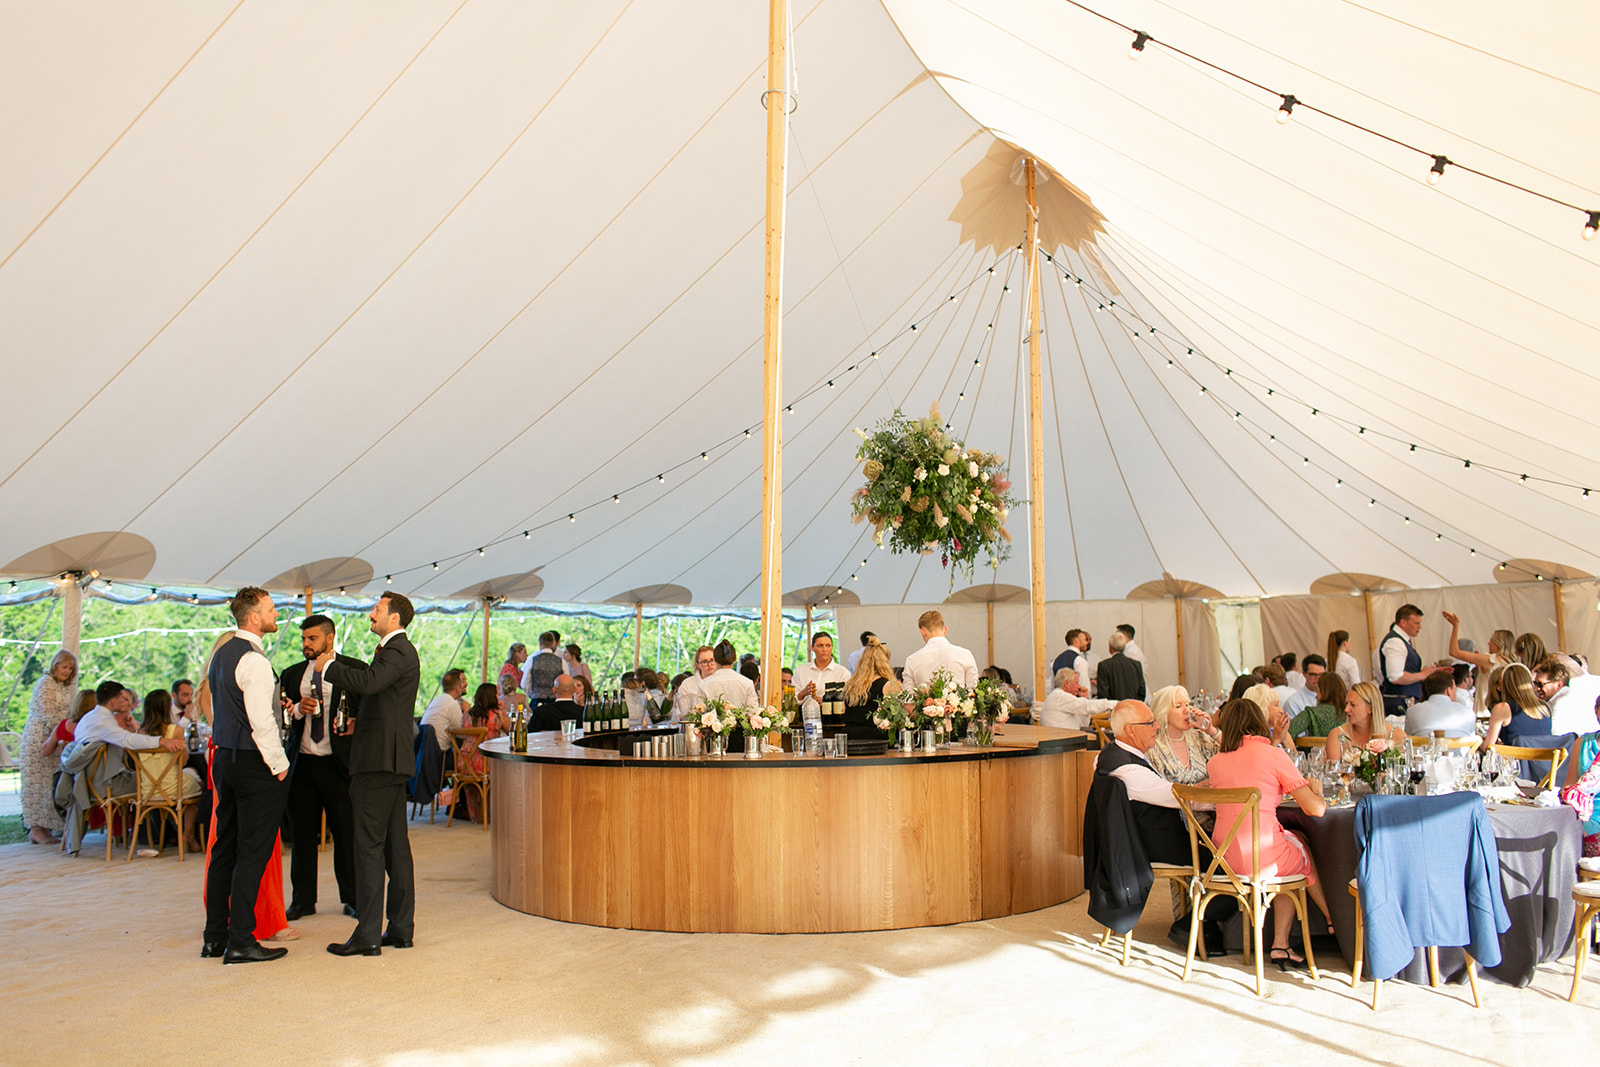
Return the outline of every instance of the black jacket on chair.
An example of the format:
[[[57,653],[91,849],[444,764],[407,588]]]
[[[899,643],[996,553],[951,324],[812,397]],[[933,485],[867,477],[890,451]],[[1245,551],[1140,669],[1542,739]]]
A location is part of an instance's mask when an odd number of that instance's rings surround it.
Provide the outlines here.
[[[1131,932],[1142,913],[1154,880],[1125,784],[1119,779],[1108,774],[1095,774],[1089,793],[1083,820],[1083,856],[1085,885],[1089,895],[1088,914],[1095,921],[1119,934]]]

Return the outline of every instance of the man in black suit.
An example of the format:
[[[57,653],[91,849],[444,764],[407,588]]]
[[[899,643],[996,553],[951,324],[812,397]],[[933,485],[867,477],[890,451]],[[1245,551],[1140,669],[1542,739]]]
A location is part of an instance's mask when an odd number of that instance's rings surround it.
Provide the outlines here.
[[[406,787],[413,770],[414,715],[420,676],[419,659],[404,630],[414,616],[411,601],[399,593],[384,593],[370,613],[371,629],[380,638],[371,666],[352,666],[335,660],[331,647],[314,660],[328,682],[363,697],[352,740],[350,760],[357,926],[345,944],[329,944],[328,952],[342,956],[380,956],[380,945],[407,949],[413,944],[415,895],[413,867],[406,822]],[[385,911],[389,926],[379,937]],[[389,880],[385,906],[385,875]]]
[[[1098,666],[1096,672],[1096,694],[1098,698],[1118,701],[1131,700],[1143,701],[1147,698],[1145,681],[1141,664],[1125,655],[1124,651],[1130,639],[1123,632],[1115,631],[1108,642],[1112,655]]]
[[[349,765],[353,725],[360,708],[360,698],[332,684],[311,662],[334,646],[335,623],[326,615],[312,615],[301,621],[304,661],[286,668],[280,680],[284,697],[298,702],[298,717],[291,724],[287,746],[290,762],[289,816],[293,843],[291,858],[291,902],[285,914],[290,921],[315,913],[317,900],[318,852],[321,816],[325,813],[334,844],[333,865],[340,898],[346,914],[354,916],[356,897],[352,855],[352,824]],[[355,669],[365,665],[354,657],[335,654],[335,661]],[[334,729],[341,703],[348,723],[343,732]]]

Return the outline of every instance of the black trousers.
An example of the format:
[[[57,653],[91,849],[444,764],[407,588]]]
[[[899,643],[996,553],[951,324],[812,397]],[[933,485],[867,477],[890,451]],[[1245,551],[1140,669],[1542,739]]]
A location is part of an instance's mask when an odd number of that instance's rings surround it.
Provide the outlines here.
[[[290,778],[288,809],[293,845],[291,856],[291,903],[306,908],[315,906],[318,898],[318,852],[321,816],[325,811],[333,843],[333,864],[340,902],[354,906],[356,899],[352,852],[353,836],[349,778],[335,756],[316,756],[302,752],[297,754]]]
[[[271,856],[287,796],[287,782],[276,779],[256,750],[218,748],[211,767],[216,799],[217,832],[206,876],[206,921],[204,937],[208,943],[226,939],[229,947],[244,948],[254,944],[255,906],[262,877]]]
[[[350,788],[353,829],[357,925],[351,938],[361,945],[376,946],[381,942],[383,919],[387,914],[389,932],[399,938],[411,939],[414,931],[415,886],[406,815],[406,792],[408,775],[383,772],[353,773]]]

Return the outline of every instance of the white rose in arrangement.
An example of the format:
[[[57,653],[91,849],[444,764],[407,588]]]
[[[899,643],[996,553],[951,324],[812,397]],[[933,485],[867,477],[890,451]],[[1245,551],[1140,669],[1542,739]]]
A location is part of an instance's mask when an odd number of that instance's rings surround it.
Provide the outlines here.
[[[854,433],[862,440],[866,440],[868,435],[867,435],[866,431],[860,428],[853,428]]]
[[[975,477],[979,474],[980,468],[976,462],[969,461],[968,464],[969,475]]]
[[[925,480],[927,476],[926,470],[919,466],[914,473],[914,477],[919,481]]]
[[[950,472],[949,466],[945,464],[940,464],[937,469],[938,474],[941,476],[947,476]]]

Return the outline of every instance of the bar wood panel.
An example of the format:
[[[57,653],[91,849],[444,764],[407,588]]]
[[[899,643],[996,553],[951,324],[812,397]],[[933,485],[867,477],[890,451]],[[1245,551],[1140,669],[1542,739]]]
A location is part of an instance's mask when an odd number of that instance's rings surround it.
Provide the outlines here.
[[[903,928],[964,922],[1051,906],[1082,892],[1080,817],[1092,754],[1055,751],[1010,758],[867,764],[816,763],[781,766],[736,762],[663,764],[496,760],[491,828],[494,897],[510,908],[551,918],[600,926],[691,932],[830,932]]]

